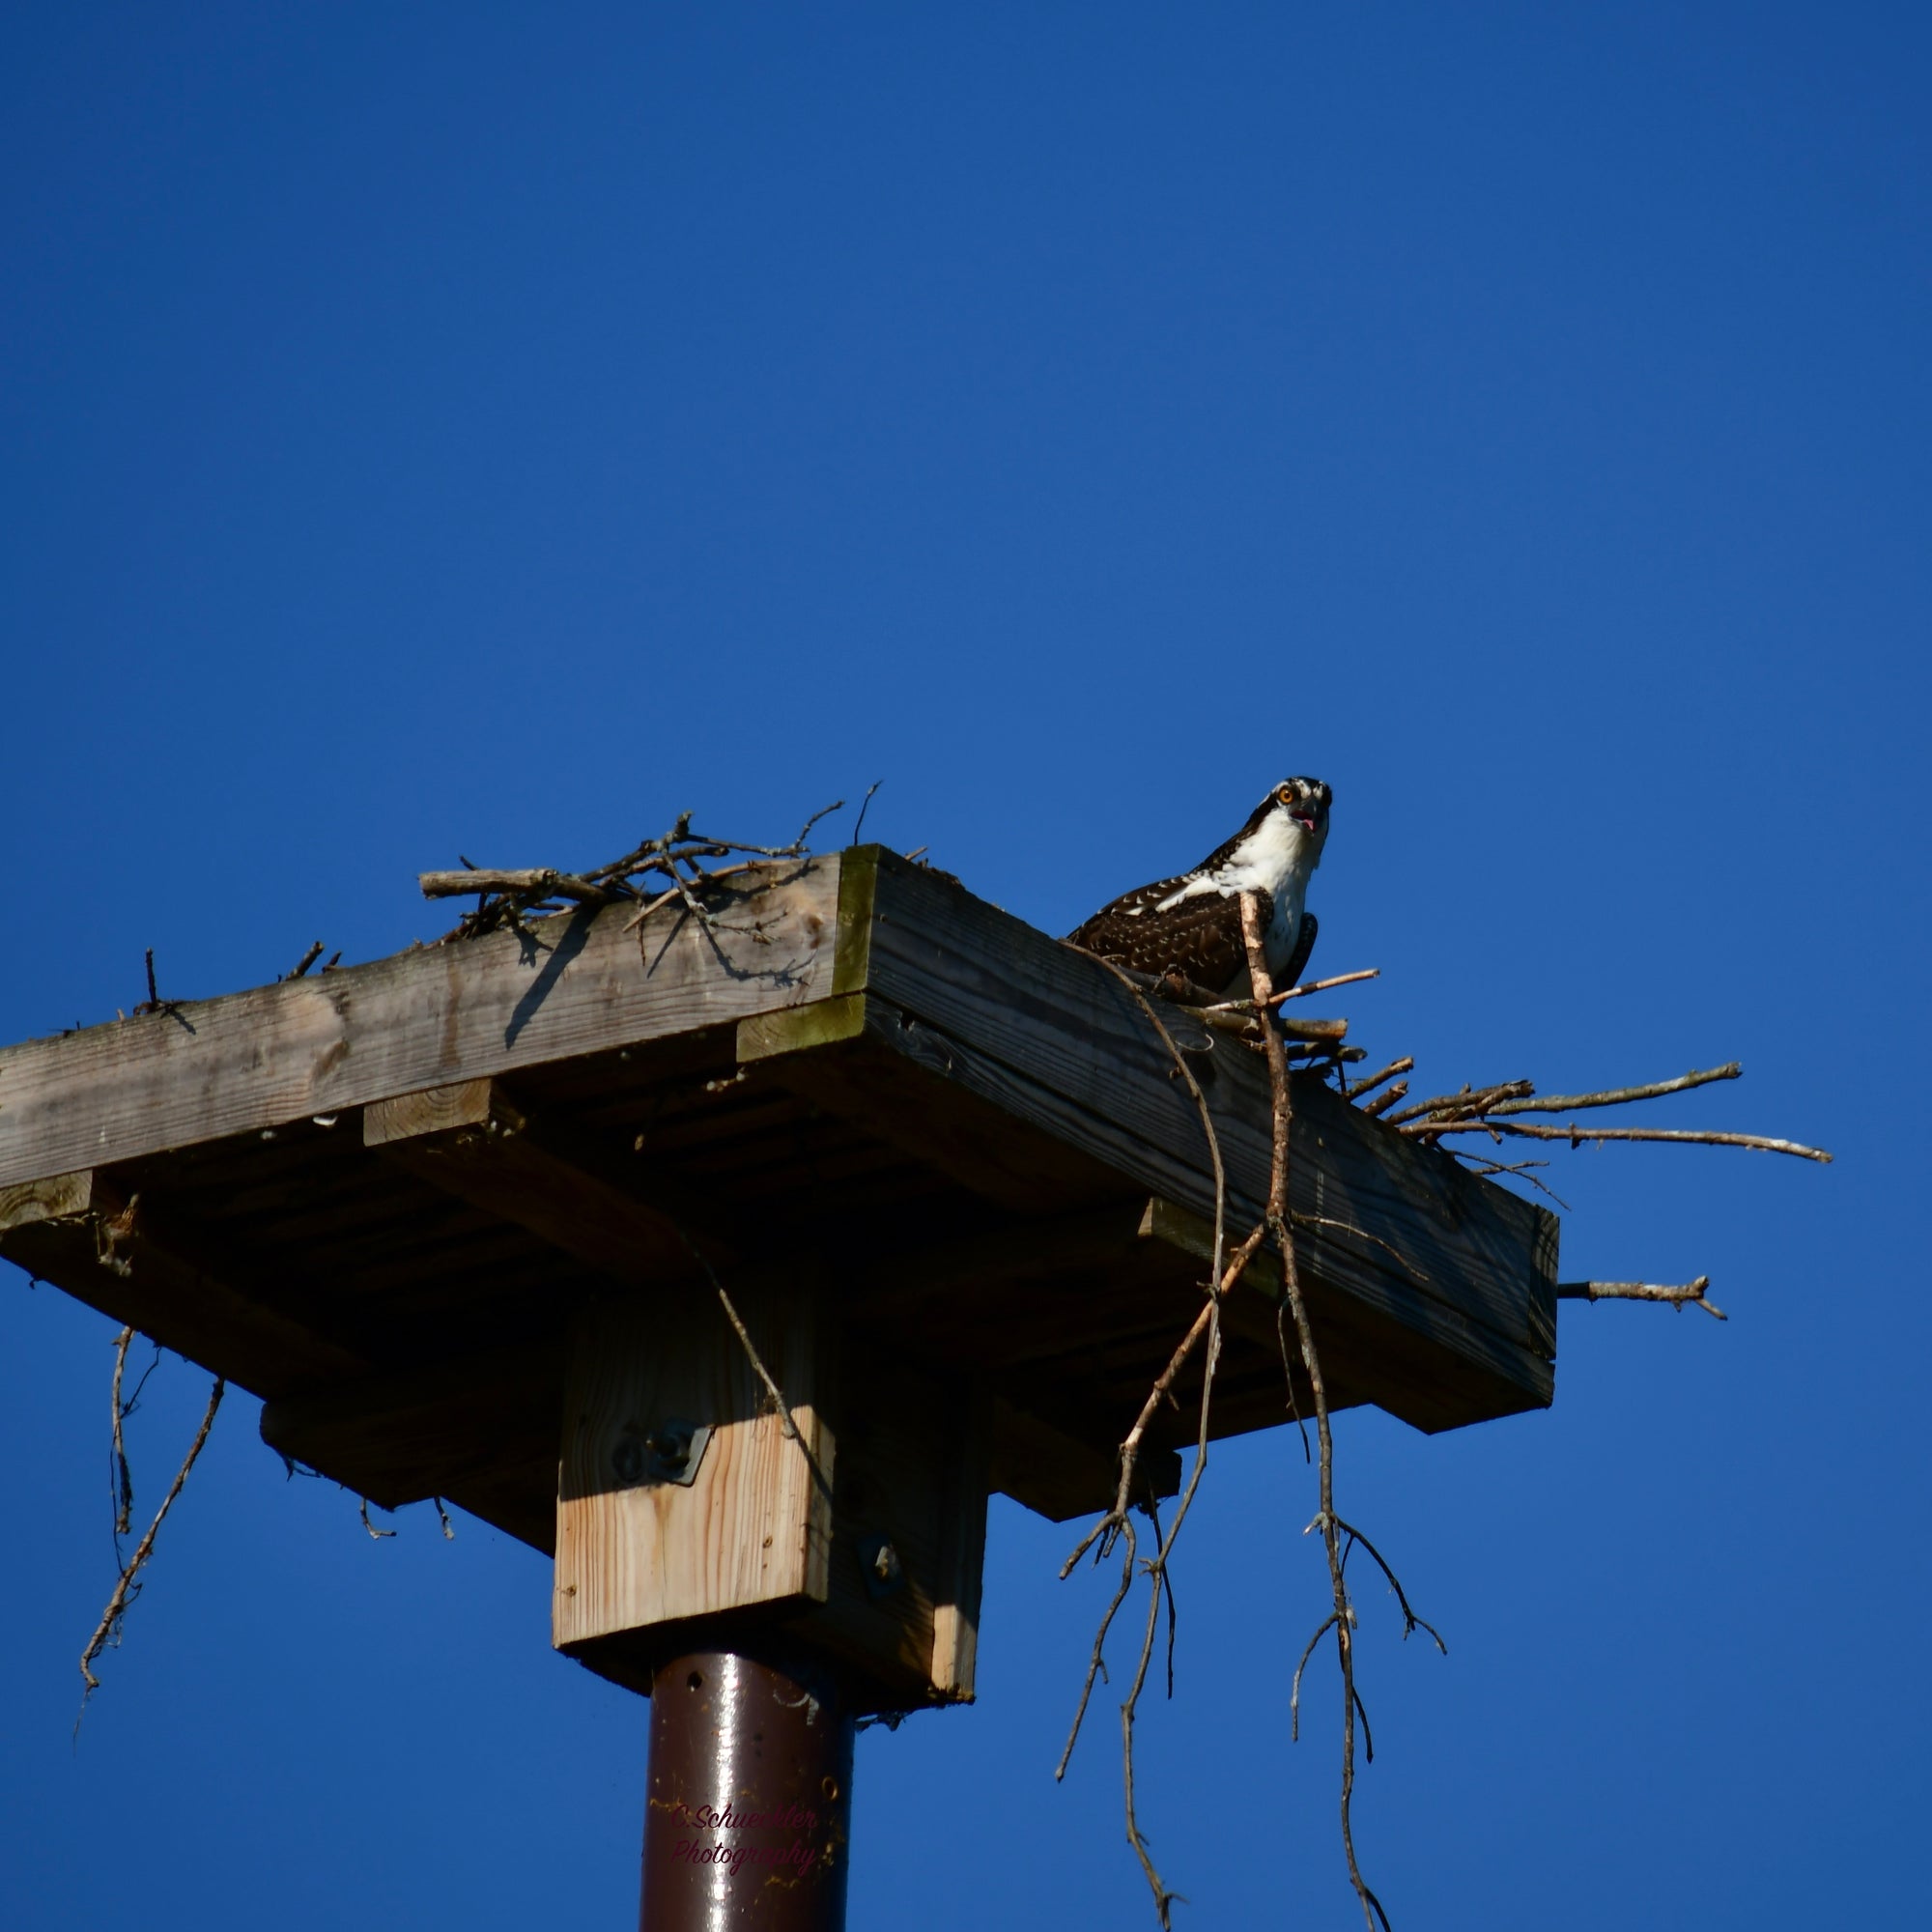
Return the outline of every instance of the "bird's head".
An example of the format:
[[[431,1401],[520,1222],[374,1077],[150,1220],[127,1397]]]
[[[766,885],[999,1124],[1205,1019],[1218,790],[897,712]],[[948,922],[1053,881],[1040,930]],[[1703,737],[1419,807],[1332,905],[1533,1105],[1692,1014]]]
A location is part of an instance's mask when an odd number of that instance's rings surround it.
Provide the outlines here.
[[[1318,863],[1328,832],[1332,791],[1328,784],[1316,778],[1294,777],[1279,781],[1258,807],[1250,822],[1255,829],[1272,819],[1285,829],[1291,825],[1311,851],[1314,863]]]

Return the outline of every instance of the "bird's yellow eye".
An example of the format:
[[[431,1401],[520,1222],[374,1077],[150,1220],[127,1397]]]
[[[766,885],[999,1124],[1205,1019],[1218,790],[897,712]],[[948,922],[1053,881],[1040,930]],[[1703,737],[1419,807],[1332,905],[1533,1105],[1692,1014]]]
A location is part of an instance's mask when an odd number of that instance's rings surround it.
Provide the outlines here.
[[[1293,805],[1295,801],[1295,794],[1292,786],[1285,783],[1276,788],[1275,796],[1282,805]]]

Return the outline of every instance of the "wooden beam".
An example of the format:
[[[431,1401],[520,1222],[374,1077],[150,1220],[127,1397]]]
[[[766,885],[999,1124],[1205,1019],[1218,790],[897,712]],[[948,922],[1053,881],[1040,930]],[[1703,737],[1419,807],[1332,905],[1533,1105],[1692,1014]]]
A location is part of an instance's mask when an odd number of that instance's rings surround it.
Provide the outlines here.
[[[431,1364],[360,1376],[321,1388],[270,1400],[263,1407],[259,1433],[269,1446],[390,1510],[435,1496],[459,1497],[469,1488],[490,1488],[508,1476],[529,1480],[544,1510],[551,1514],[564,1386],[562,1342],[554,1339],[493,1349]]]
[[[712,1296],[663,1292],[646,1301],[614,1299],[579,1317],[569,1361],[558,1505],[554,1643],[574,1653],[597,1639],[662,1624],[763,1606],[800,1608],[828,1597],[835,1442],[824,1416],[823,1335],[810,1293],[739,1284],[739,1307],[772,1374],[784,1391],[796,1437],[776,1412]],[[711,1433],[689,1484],[645,1479],[646,1446],[672,1422],[703,1426]]]
[[[97,1170],[82,1170],[31,1182],[0,1187],[0,1255],[111,1317],[259,1395],[273,1395],[313,1380],[366,1370],[368,1358],[314,1310],[314,1298],[279,1264],[271,1269],[150,1204]]]
[[[1000,1398],[993,1406],[989,1487],[1056,1522],[1101,1513],[1112,1507],[1119,1485],[1117,1452],[1077,1440],[1041,1419]],[[1180,1485],[1180,1457],[1173,1449],[1143,1449],[1138,1464],[1160,1499],[1178,1494]]]
[[[770,870],[775,882],[707,931],[679,907],[666,906],[633,931],[634,907],[585,908],[507,931],[207,1001],[182,1002],[158,1012],[0,1050],[0,1185],[118,1161],[351,1108],[378,1099],[674,1035],[809,1001],[829,992],[838,922],[838,855]]]
[[[1212,1214],[1212,1190],[1202,1122],[1166,1049],[1128,991],[1103,967],[921,868],[880,854],[875,860],[870,926],[864,946],[868,991],[908,1022],[895,1028],[876,1024],[868,996],[866,1032],[1070,1147],[1200,1214]],[[1552,1216],[1349,1107],[1315,1076],[1297,1077],[1291,1205],[1307,1220],[1299,1237],[1304,1264],[1335,1287],[1445,1346],[1487,1374],[1513,1381],[1535,1403],[1550,1399],[1556,1229]],[[1232,1219],[1245,1232],[1265,1195],[1269,1151],[1267,1079],[1259,1056],[1169,1009],[1162,1016],[1206,1091],[1234,1196]]]
[[[1463,1368],[1447,1373],[1442,1341],[1455,1337],[1453,1315],[1430,1308],[1424,1311],[1436,1325],[1433,1333],[1394,1321],[1313,1272],[1298,1254],[1311,1321],[1321,1357],[1331,1410],[1370,1402],[1429,1434],[1541,1405],[1533,1392],[1505,1373],[1474,1373],[1472,1360],[1489,1342],[1475,1329]],[[1278,1264],[1269,1250],[1256,1257],[1224,1303],[1224,1320],[1232,1332],[1248,1338],[1279,1360],[1281,1339],[1275,1317],[1282,1293]],[[1175,1203],[1157,1198],[1149,1203],[1141,1231],[1148,1239],[1204,1260],[1212,1254],[1212,1223]],[[1312,1414],[1312,1402],[1291,1328],[1289,1352],[1299,1412]]]
[[[515,1223],[612,1279],[633,1284],[686,1276],[699,1266],[694,1247],[715,1266],[728,1265],[738,1252],[718,1230],[719,1208],[700,1202],[696,1213],[675,1212],[643,1197],[649,1184],[557,1129],[539,1134],[495,1080],[479,1079],[371,1103],[363,1112],[365,1146],[491,1216]]]
[[[928,1040],[901,1009],[864,992],[853,992],[782,1012],[753,1016],[738,1024],[737,1056],[741,1065],[884,1139],[983,1197],[1018,1213],[1041,1213],[1122,1194],[1128,1183],[1089,1153],[1037,1130],[992,1099],[961,1087],[942,1054],[921,1054]]]

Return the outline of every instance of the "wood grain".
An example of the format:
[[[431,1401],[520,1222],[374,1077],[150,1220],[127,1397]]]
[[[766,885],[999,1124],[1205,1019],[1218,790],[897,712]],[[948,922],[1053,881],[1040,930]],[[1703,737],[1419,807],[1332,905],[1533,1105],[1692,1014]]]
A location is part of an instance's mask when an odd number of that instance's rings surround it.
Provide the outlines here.
[[[726,925],[759,924],[758,936],[728,930],[709,935],[676,906],[667,906],[632,932],[633,907],[585,908],[529,924],[527,938],[508,931],[206,1001],[0,1050],[0,1184],[121,1161],[412,1093],[667,1036],[806,1001],[829,992],[838,892],[836,855],[732,909]]]
[[[615,1633],[762,1606],[803,1607],[827,1597],[835,1438],[823,1416],[821,1338],[809,1283],[740,1284],[741,1312],[786,1400],[803,1440],[790,1439],[712,1296],[695,1292],[615,1299],[581,1318],[573,1337],[566,1391],[553,1616],[554,1645],[565,1650]],[[714,1431],[693,1484],[620,1485],[614,1452],[671,1419],[707,1424]]]

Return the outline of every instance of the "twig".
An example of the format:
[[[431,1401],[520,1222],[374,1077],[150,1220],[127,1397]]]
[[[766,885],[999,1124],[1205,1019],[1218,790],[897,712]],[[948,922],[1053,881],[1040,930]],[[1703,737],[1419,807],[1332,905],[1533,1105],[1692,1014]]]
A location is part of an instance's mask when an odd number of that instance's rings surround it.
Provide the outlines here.
[[[1353,1084],[1351,1088],[1351,1097],[1358,1100],[1387,1081],[1411,1071],[1415,1065],[1412,1056],[1403,1056],[1373,1074]]]
[[[559,897],[593,903],[607,903],[613,895],[611,891],[573,875],[547,868],[503,870],[472,868],[453,871],[429,871],[419,874],[418,882],[423,896],[432,899],[474,894],[497,893],[534,898]]]
[[[372,1523],[369,1514],[369,1500],[366,1495],[360,1497],[360,1520],[363,1526],[373,1540],[396,1537],[397,1533],[394,1529],[379,1529]]]
[[[1350,1235],[1383,1250],[1419,1284],[1428,1285],[1430,1278],[1388,1241],[1352,1223],[1326,1216],[1310,1214],[1295,1209],[1288,1217],[1294,1226],[1326,1228]]]
[[[1298,1716],[1299,1692],[1305,1668],[1321,1639],[1336,1623],[1336,1613],[1331,1611],[1317,1628],[1307,1643],[1293,1675],[1291,1700],[1291,1742],[1298,1742]]]
[[[1323,991],[1378,978],[1382,969],[1363,969],[1294,985],[1282,992],[1271,994],[1266,1004],[1269,1009],[1278,1008],[1286,1002]],[[1256,1010],[1256,1003],[1252,998],[1217,1001],[1201,1009],[1208,1012],[1252,1012]]]
[[[1465,1087],[1460,1094],[1436,1096],[1415,1103],[1388,1117],[1389,1124],[1398,1124],[1425,1115],[1441,1115],[1444,1119],[1460,1118],[1492,1110],[1498,1102],[1533,1095],[1533,1084],[1525,1079],[1474,1090]]]
[[[1320,1525],[1330,1575],[1332,1609],[1322,1629],[1334,1631],[1344,1691],[1343,1756],[1339,1816],[1347,1865],[1369,1932],[1388,1928],[1387,1915],[1362,1876],[1352,1836],[1351,1804],[1354,1776],[1354,1727],[1360,1704],[1353,1674],[1354,1613],[1348,1595],[1341,1540],[1343,1529],[1333,1504],[1333,1442],[1325,1385],[1299,1279],[1291,1217],[1289,1170],[1293,1099],[1285,1053],[1272,1029],[1264,1030],[1271,1091],[1272,1140],[1267,1223],[1274,1234],[1281,1256],[1284,1297],[1292,1313],[1316,1412],[1319,1460]],[[1240,896],[1242,925],[1252,990],[1258,1007],[1265,1005],[1270,993],[1259,903],[1252,892]]]
[[[1506,1100],[1488,1109],[1492,1114],[1554,1113],[1622,1104],[1653,1098],[1717,1082],[1741,1078],[1743,1070],[1741,1063],[1729,1063],[1719,1067],[1692,1072],[1665,1081],[1576,1095],[1558,1095]]]
[[[1362,1104],[1361,1111],[1372,1118],[1379,1117],[1401,1101],[1409,1090],[1407,1081],[1402,1079],[1372,1100]]]
[[[174,1012],[178,1006],[177,1002],[162,1000],[158,994],[155,964],[154,949],[145,949],[144,960],[148,998],[131,1009],[134,1017],[165,1011]]]
[[[1121,1469],[1114,1507],[1089,1531],[1062,1568],[1063,1580],[1091,1548],[1103,1556],[1117,1538],[1123,1543],[1121,1578],[1096,1634],[1081,1694],[1055,1776],[1063,1777],[1078,1739],[1096,1676],[1104,1675],[1104,1643],[1114,1619],[1131,1588],[1137,1565],[1147,1573],[1150,1588],[1149,1612],[1134,1676],[1121,1709],[1125,1833],[1150,1886],[1161,1926],[1170,1927],[1172,1904],[1180,1896],[1167,1888],[1153,1862],[1138,1822],[1133,1760],[1133,1729],[1158,1630],[1160,1605],[1165,1596],[1170,1614],[1169,1695],[1173,1690],[1172,1650],[1176,1618],[1170,1574],[1171,1557],[1208,1464],[1211,1395],[1221,1350],[1220,1298],[1236,1284],[1265,1233],[1259,1225],[1230,1258],[1226,1255],[1226,1175],[1218,1138],[1205,1094],[1180,1049],[1130,973],[1111,960],[1090,953],[1123,984],[1160,1038],[1196,1103],[1216,1181],[1212,1267],[1204,1305],[1153,1385],[1120,1451]],[[1170,1528],[1163,1533],[1151,1496],[1146,1506],[1157,1539],[1154,1558],[1142,1561],[1129,1512],[1138,1460],[1147,1428],[1164,1401],[1171,1402],[1174,1380],[1205,1336],[1206,1348],[1193,1464]]]
[[[750,1364],[773,1405],[786,1435],[810,1458],[810,1450],[794,1418],[781,1389],[763,1361],[736,1306],[709,1259],[681,1224],[673,1222],[673,1226],[681,1240],[707,1277]]]
[[[1472,1131],[1489,1131],[1532,1138],[1569,1142],[1573,1147],[1584,1142],[1662,1142],[1736,1147],[1783,1153],[1829,1165],[1834,1158],[1831,1152],[1778,1138],[1715,1131],[1634,1128],[1584,1128],[1574,1126],[1540,1126],[1510,1121],[1476,1120],[1456,1122],[1415,1122],[1402,1126],[1404,1133],[1428,1135]]]
[[[855,846],[859,843],[864,822],[870,801],[882,783],[883,780],[873,782],[867,789],[862,802],[855,823],[849,844]]]
[[[1559,1283],[1555,1292],[1559,1299],[1576,1299],[1593,1302],[1605,1299],[1629,1299],[1669,1304],[1680,1309],[1686,1304],[1694,1304],[1720,1321],[1728,1319],[1724,1312],[1707,1299],[1709,1276],[1700,1276],[1689,1284],[1677,1287],[1630,1282],[1582,1282]]]
[[[1565,1211],[1571,1211],[1571,1205],[1532,1170],[1546,1168],[1548,1162],[1532,1160],[1511,1163],[1495,1161],[1461,1149],[1450,1149],[1451,1153],[1463,1162],[1469,1171],[1483,1178],[1505,1175],[1524,1180],[1547,1196]]]
[[[304,977],[322,954],[325,949],[325,943],[318,938],[307,950],[287,977],[292,980]]]
[[[420,873],[418,882],[426,897],[439,898],[476,895],[479,902],[439,944],[478,935],[504,927],[520,930],[523,918],[564,903],[598,905],[616,901],[646,902],[639,919],[674,897],[711,935],[722,929],[700,895],[717,887],[727,877],[750,869],[750,862],[808,858],[807,840],[818,821],[842,807],[842,799],[810,815],[796,839],[785,845],[762,845],[693,833],[689,810],[662,837],[646,840],[611,863],[578,874],[550,868],[494,869],[476,867],[466,860],[464,869]],[[715,868],[706,862],[732,858],[742,863]]]
[[[110,1641],[118,1646],[124,1614],[139,1592],[138,1574],[151,1556],[157,1532],[184,1487],[211,1431],[225,1391],[225,1379],[216,1377],[202,1422],[166,1494],[130,1560],[124,1566],[100,1620],[82,1654],[79,1666],[85,1685],[80,1715],[76,1719],[76,1737],[88,1697],[99,1685],[90,1666]]]
[[[117,1563],[119,1558],[119,1538],[130,1532],[133,1495],[130,1469],[125,1447],[124,1423],[128,1412],[123,1406],[122,1391],[128,1351],[135,1332],[131,1325],[125,1325],[117,1338],[115,1363],[111,1385],[114,1518]]]
[[[1284,991],[1272,994],[1266,1003],[1270,1007],[1277,1008],[1288,1001],[1344,985],[1369,980],[1380,977],[1380,969],[1363,969],[1297,984]]]
[[[1122,1465],[1113,1516],[1123,1517],[1130,1497],[1133,1471],[1146,1425],[1205,1330],[1204,1325],[1221,1295],[1236,1280],[1263,1236],[1258,1229],[1243,1245],[1236,1263],[1230,1267],[1224,1257],[1227,1187],[1224,1162],[1207,1098],[1185,1058],[1132,972],[1113,960],[1071,944],[1068,949],[1095,960],[1121,982],[1152,1027],[1189,1091],[1202,1122],[1214,1179],[1215,1210],[1209,1300],[1154,1386],[1137,1423],[1122,1445]],[[1062,1571],[1063,1579],[1069,1573],[1078,1552]],[[1168,1543],[1179,1533],[1179,1514]]]

